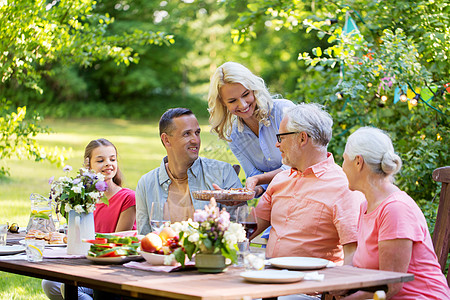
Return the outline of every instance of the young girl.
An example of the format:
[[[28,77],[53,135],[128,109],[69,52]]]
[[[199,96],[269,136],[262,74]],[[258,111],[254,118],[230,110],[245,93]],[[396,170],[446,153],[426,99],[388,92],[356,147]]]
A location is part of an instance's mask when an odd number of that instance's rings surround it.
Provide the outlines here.
[[[135,220],[136,212],[135,191],[121,187],[123,177],[118,166],[117,153],[117,149],[112,143],[105,139],[98,139],[90,142],[85,148],[84,161],[85,167],[105,176],[105,181],[107,184],[107,189],[104,196],[110,201],[108,205],[101,203],[97,204],[94,213],[95,232],[99,233],[108,233],[136,229],[136,225]],[[62,300],[62,283],[53,281],[43,280],[42,285],[44,291],[48,298],[52,300]],[[92,300],[93,290],[85,287],[78,287],[78,299],[87,300]]]
[[[105,195],[109,202],[108,205],[101,203],[97,204],[94,212],[95,230],[98,233],[108,233],[136,229],[135,222],[136,211],[135,192],[129,189],[121,187],[122,179],[122,175],[118,167],[117,154],[117,149],[112,143],[105,139],[98,139],[90,142],[85,149],[84,162],[86,167],[96,172],[104,175],[107,188]]]

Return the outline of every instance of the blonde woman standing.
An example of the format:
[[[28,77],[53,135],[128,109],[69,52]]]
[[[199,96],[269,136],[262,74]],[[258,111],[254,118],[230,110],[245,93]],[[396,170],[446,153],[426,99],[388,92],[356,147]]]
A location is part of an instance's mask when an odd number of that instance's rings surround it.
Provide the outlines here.
[[[393,176],[400,170],[402,162],[399,156],[395,153],[390,137],[378,128],[364,127],[359,129],[350,136],[345,147],[343,169],[347,176],[350,189],[360,191],[365,195],[367,201],[362,204],[358,228],[358,246],[353,258],[353,265],[357,267],[409,273],[414,274],[415,280],[410,282],[389,284],[387,299],[450,299],[450,291],[437,259],[424,215],[413,199],[393,183]],[[343,298],[346,299],[367,299],[373,296],[361,291]]]
[[[208,103],[210,116],[209,120],[212,127],[212,132],[217,134],[219,138],[229,142],[229,146],[243,168],[247,178],[246,187],[256,191],[256,195],[260,196],[265,190],[266,185],[261,185],[270,183],[273,177],[283,169],[289,169],[281,163],[281,153],[276,147],[276,137],[285,109],[295,106],[291,101],[282,99],[274,99],[270,94],[262,78],[255,75],[247,68],[239,63],[227,62],[217,68],[211,79],[208,99]]]

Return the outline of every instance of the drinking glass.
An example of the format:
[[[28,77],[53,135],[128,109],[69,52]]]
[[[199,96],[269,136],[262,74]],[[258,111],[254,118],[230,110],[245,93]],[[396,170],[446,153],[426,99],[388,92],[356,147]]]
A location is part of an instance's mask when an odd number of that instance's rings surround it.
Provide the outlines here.
[[[43,253],[45,246],[45,240],[25,240],[27,261],[32,262],[38,262],[43,261]]]
[[[238,253],[237,266],[241,266],[241,268],[244,264],[244,253],[248,252],[249,250],[249,243],[248,239],[243,240],[245,241],[239,242],[237,243],[238,249]]]
[[[244,268],[248,271],[256,271],[263,270],[265,267],[265,249],[261,248],[253,248],[251,247],[243,254],[244,258]]]
[[[255,212],[253,208],[246,205],[242,205],[244,206],[239,206],[236,210],[236,221],[241,224],[242,224],[246,232],[246,235],[247,239],[256,231],[257,227]]]
[[[153,231],[160,229],[166,222],[170,222],[170,216],[167,202],[163,203],[157,202],[152,202],[151,205],[151,210],[150,223]]]
[[[6,246],[7,235],[8,225],[6,224],[0,224],[0,246]]]

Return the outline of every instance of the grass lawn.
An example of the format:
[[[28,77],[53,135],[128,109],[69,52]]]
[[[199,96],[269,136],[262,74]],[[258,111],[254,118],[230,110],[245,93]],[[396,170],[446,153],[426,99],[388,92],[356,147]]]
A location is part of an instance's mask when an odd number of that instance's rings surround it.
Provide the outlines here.
[[[165,153],[164,148],[159,138],[158,121],[136,122],[116,119],[112,120],[91,119],[61,120],[46,120],[45,125],[49,126],[55,133],[48,135],[41,135],[37,138],[42,145],[50,147],[54,146],[63,147],[70,149],[70,157],[67,163],[75,169],[69,175],[75,175],[77,169],[82,166],[83,160],[84,148],[91,140],[99,138],[106,138],[116,145],[119,153],[119,165],[125,177],[124,186],[134,190],[140,177],[149,171],[159,166]],[[48,163],[38,163],[28,160],[8,160],[7,165],[10,169],[11,177],[0,179],[0,222],[17,223],[22,228],[27,226],[30,210],[30,193],[37,193],[47,196],[49,192],[48,179],[52,176],[58,177],[63,175],[62,169]],[[47,299],[41,289],[40,279],[0,272],[0,299]],[[207,120],[200,121],[202,132],[202,143],[200,155],[233,163],[237,163],[236,159],[223,141],[219,141],[216,136],[212,135]],[[243,171],[240,172],[241,180],[244,176]]]

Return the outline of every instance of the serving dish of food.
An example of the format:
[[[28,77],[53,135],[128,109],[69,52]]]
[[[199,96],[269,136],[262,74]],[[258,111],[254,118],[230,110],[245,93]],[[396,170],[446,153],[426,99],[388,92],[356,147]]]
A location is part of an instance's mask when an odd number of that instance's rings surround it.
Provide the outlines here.
[[[115,234],[109,234],[97,233],[94,240],[83,240],[83,241],[91,244],[90,248],[86,257],[87,259],[100,264],[115,264],[124,263],[129,261],[142,259],[142,257],[137,250],[139,248],[140,244],[139,238],[135,236],[123,236]]]
[[[49,246],[58,247],[58,246],[62,247],[67,245],[67,235],[63,233],[55,232],[44,232],[40,230],[33,229],[31,230],[30,230],[26,233],[25,240],[45,240],[46,244],[46,246]],[[18,243],[24,244],[25,242],[26,241],[22,240]]]
[[[245,188],[230,188],[232,189],[210,190],[206,190],[192,191],[192,196],[196,199],[200,200],[209,201],[213,196],[217,200],[222,201],[226,200],[233,201],[247,201],[253,199],[255,195],[255,191],[250,190]]]

